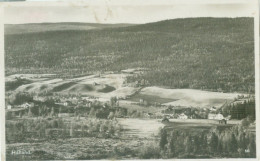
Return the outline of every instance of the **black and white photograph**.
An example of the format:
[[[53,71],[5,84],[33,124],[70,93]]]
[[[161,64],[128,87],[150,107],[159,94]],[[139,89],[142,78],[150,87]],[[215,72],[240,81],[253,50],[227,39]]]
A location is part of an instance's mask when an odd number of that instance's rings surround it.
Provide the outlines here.
[[[256,10],[257,1],[224,3],[201,1],[186,3],[178,1],[163,3],[153,0],[149,2],[121,3],[108,3],[72,3],[64,2],[32,3],[28,2],[12,3],[4,7],[3,29],[4,67],[4,91],[2,91],[4,105],[2,113],[5,115],[4,130],[5,161],[21,160],[118,160],[167,159],[200,159],[257,158],[257,144],[256,131],[259,108],[259,56],[255,29],[258,17]]]

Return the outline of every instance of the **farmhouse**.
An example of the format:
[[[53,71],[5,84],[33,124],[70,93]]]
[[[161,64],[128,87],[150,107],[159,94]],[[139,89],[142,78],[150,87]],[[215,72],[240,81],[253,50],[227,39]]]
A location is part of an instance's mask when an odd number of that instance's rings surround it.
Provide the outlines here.
[[[179,115],[179,119],[188,119],[188,116],[183,113]]]
[[[219,124],[227,124],[227,120],[223,119],[221,120],[219,120]]]
[[[100,85],[98,83],[94,82],[93,81],[92,85],[95,86]]]
[[[74,115],[71,113],[60,113],[59,112],[58,117],[72,117]]]
[[[72,104],[72,102],[70,101],[67,101],[63,102],[63,105],[66,106],[71,106]]]
[[[33,99],[33,100],[37,101],[44,102],[48,99],[46,97],[36,96],[34,96]]]
[[[164,123],[168,123],[169,121],[169,119],[167,118],[163,118],[162,122]]]
[[[224,116],[221,114],[217,114],[209,113],[208,115],[208,119],[211,119],[220,120],[224,119]]]
[[[174,114],[164,114],[163,117],[166,118],[171,119],[169,118],[174,118]]]
[[[86,107],[90,107],[88,108],[92,107],[92,102],[88,102],[87,104],[86,102]]]
[[[12,110],[12,105],[8,104],[6,105],[6,109],[10,110],[11,108]]]
[[[229,116],[225,117],[225,120],[230,120],[231,119],[231,115],[227,115]]]
[[[217,109],[217,108],[213,106],[213,107],[210,108],[210,111],[216,111]]]
[[[163,115],[161,112],[157,112],[154,114],[156,118],[160,118],[164,116]]]
[[[154,115],[151,113],[145,113],[144,116],[148,118],[150,118]]]
[[[27,102],[23,104],[22,103],[21,108],[25,108],[34,107],[34,103],[27,103]]]

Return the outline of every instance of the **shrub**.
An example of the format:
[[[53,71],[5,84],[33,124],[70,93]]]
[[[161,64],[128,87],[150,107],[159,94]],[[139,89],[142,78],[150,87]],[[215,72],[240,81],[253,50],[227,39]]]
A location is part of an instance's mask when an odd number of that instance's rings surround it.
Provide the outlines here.
[[[245,118],[241,121],[241,125],[245,127],[249,126],[250,124],[249,120],[246,118]]]
[[[7,112],[6,110],[5,115],[6,120],[8,120],[12,119],[12,112],[8,111]]]
[[[149,143],[145,143],[145,146],[140,148],[139,151],[139,157],[143,159],[156,159],[160,158],[160,148],[155,142],[151,142]]]

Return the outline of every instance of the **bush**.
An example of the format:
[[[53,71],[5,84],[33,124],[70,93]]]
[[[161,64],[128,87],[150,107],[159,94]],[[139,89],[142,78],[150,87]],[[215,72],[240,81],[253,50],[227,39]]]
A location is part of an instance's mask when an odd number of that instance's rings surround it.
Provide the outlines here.
[[[140,148],[139,151],[139,157],[142,159],[156,159],[160,158],[160,149],[159,144],[158,146],[155,142],[151,142],[149,143],[145,143],[145,146]]]
[[[8,120],[12,119],[12,112],[8,111],[7,112],[6,110],[5,115],[6,120]]]
[[[248,127],[250,125],[250,121],[246,118],[245,118],[241,121],[241,125],[245,127]]]

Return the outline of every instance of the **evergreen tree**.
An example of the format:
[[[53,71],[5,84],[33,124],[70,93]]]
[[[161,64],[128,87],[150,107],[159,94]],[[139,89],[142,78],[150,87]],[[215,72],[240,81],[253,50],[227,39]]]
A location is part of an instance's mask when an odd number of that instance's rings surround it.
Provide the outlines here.
[[[89,117],[93,117],[91,118],[96,117],[96,113],[94,107],[92,107],[89,113]]]
[[[231,153],[237,152],[238,146],[237,145],[237,141],[235,136],[233,132],[231,135],[231,136],[229,144],[229,152],[233,152]]]
[[[166,143],[167,145],[167,131],[164,129],[162,129],[161,132],[160,145],[160,147],[163,151],[165,148]]]
[[[249,152],[251,157],[255,157],[256,155],[256,141],[254,136],[251,136],[250,141],[248,146]]]
[[[28,113],[28,117],[32,117],[33,115],[31,109],[31,107],[29,107]]]
[[[193,149],[192,148],[192,138],[189,136],[187,136],[185,140],[186,140],[185,143],[185,151],[188,155],[189,154],[191,153]]]
[[[216,153],[218,145],[218,136],[213,132],[212,132],[209,144],[210,148],[210,152],[212,153]]]

